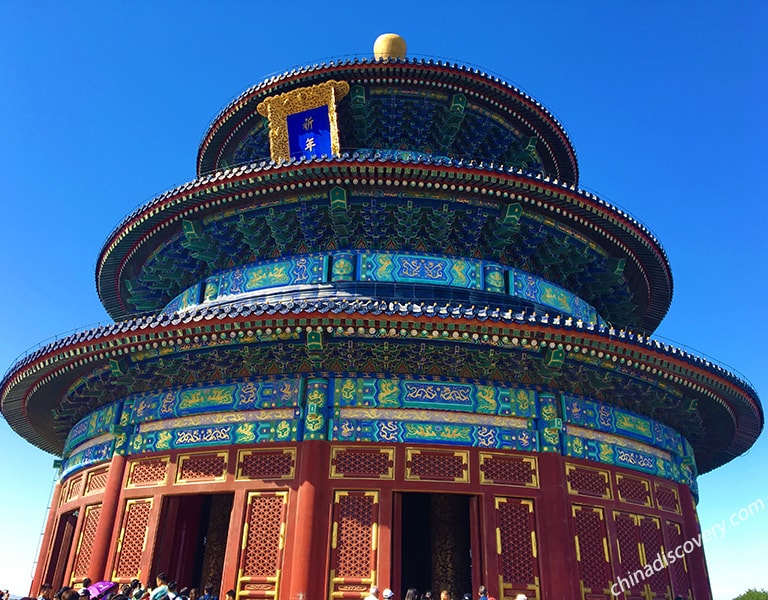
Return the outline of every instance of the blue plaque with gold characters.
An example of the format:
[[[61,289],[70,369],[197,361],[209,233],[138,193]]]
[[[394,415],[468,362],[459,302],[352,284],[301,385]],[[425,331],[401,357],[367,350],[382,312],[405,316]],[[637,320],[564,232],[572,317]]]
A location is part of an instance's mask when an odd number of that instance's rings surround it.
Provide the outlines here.
[[[304,157],[309,158],[324,156],[331,156],[332,152],[331,146],[330,123],[328,107],[325,105],[293,114],[287,116],[287,125],[290,156],[294,158]]]

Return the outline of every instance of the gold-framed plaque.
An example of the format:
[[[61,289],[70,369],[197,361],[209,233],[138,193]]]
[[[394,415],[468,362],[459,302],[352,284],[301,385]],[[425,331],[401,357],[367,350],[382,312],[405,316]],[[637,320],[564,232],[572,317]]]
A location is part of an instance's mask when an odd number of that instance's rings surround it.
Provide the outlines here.
[[[349,92],[349,83],[342,81],[330,80],[322,83],[293,90],[267,98],[257,105],[257,112],[268,119],[271,159],[278,163],[295,158],[309,158],[340,155],[340,146],[336,107],[338,102]]]

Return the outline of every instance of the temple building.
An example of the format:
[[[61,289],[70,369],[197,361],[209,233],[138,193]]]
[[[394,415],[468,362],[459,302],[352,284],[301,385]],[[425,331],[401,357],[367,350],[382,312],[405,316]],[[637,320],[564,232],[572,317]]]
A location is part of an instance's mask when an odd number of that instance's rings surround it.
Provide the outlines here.
[[[114,323],[70,335],[26,355],[10,368],[0,385],[3,417],[31,444],[57,456],[59,472],[32,586],[80,584],[81,579],[148,582],[163,571],[183,586],[236,590],[238,600],[363,599],[372,583],[402,598],[407,588],[448,590],[455,599],[484,583],[498,600],[523,594],[536,599],[711,599],[703,550],[675,551],[698,535],[696,478],[749,450],[764,426],[763,408],[751,384],[717,364],[653,338],[673,299],[672,271],[662,245],[646,227],[624,211],[580,188],[577,157],[565,129],[541,103],[499,78],[461,64],[408,58],[403,39],[389,33],[377,40],[373,56],[315,64],[265,79],[236,98],[214,119],[197,150],[197,178],[155,198],[126,217],[109,236],[97,257],[97,293]]]

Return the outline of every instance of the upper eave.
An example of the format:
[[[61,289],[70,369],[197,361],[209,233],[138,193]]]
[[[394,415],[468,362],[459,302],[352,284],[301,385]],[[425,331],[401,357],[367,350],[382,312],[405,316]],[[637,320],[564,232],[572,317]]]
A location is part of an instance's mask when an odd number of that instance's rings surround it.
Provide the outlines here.
[[[464,93],[475,102],[504,117],[529,135],[537,135],[540,140],[540,153],[550,176],[578,185],[578,163],[572,143],[563,125],[539,102],[513,85],[477,69],[460,64],[428,59],[374,60],[356,58],[350,60],[317,64],[296,69],[272,77],[248,89],[227,105],[213,120],[199,146],[196,170],[199,176],[224,168],[222,160],[232,140],[258,119],[262,118],[255,108],[265,98],[300,87],[312,85],[331,79],[346,81],[351,84],[373,82],[379,85],[418,87],[426,89],[449,89],[455,93]]]

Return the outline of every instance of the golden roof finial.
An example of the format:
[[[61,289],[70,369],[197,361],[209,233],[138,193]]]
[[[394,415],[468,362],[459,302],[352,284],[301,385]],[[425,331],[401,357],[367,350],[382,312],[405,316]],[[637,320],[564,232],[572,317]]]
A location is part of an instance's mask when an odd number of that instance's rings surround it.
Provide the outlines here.
[[[406,42],[400,35],[392,33],[383,33],[376,39],[373,50],[375,58],[379,60],[386,59],[404,59],[406,54]]]

